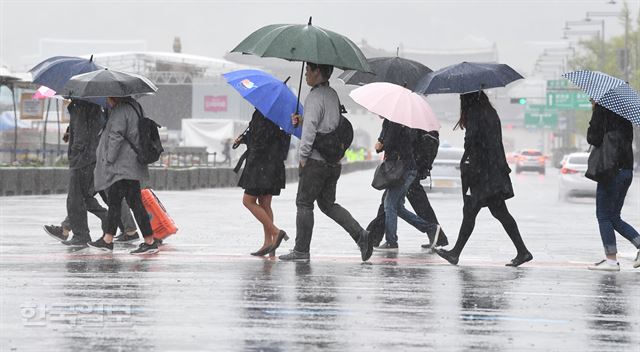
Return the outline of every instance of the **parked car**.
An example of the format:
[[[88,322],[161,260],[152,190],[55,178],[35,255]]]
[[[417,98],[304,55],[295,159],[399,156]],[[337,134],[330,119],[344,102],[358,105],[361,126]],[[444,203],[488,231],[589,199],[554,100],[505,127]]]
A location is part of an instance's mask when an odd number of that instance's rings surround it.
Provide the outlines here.
[[[519,174],[524,171],[535,171],[543,175],[545,174],[546,168],[546,158],[541,151],[533,149],[526,150],[522,150],[519,154],[516,159],[515,172]]]
[[[433,163],[433,166],[431,172],[431,177],[421,181],[427,192],[461,192],[461,188],[460,161],[465,150],[461,148],[445,147],[439,147],[437,155]]]
[[[560,173],[559,190],[559,200],[565,200],[571,197],[580,196],[595,197],[597,183],[585,177],[589,155],[589,153],[572,153],[567,156]]]

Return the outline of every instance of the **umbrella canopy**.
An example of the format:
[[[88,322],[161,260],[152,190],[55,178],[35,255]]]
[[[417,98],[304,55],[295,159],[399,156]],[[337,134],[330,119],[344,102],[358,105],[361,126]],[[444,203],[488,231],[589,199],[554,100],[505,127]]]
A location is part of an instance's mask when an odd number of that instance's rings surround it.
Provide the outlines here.
[[[367,59],[367,60],[374,74],[352,70],[345,71],[339,77],[345,84],[362,85],[377,82],[386,82],[396,84],[414,90],[419,79],[432,71],[430,68],[416,61],[397,57],[380,57]]]
[[[373,83],[357,88],[350,93],[350,97],[357,103],[371,112],[408,127],[421,129],[427,131],[439,130],[441,126],[435,114],[423,96],[415,93],[408,89],[394,84],[383,82]]]
[[[276,24],[263,27],[255,31],[246,38],[231,51],[256,55],[262,57],[274,57],[292,61],[311,62],[317,64],[331,65],[346,70],[355,70],[367,72],[372,72],[364,55],[355,43],[348,38],[335,32],[311,25],[311,17],[307,25],[293,24]]]
[[[32,98],[35,99],[45,99],[49,98],[54,97],[56,92],[53,90],[45,86],[40,86],[33,96]]]
[[[71,77],[77,75],[102,69],[103,67],[95,64],[92,60],[93,56],[89,59],[77,57],[60,56],[56,56],[45,60],[34,67],[29,71],[32,75],[34,83],[48,87],[56,92],[60,92]]]
[[[140,75],[104,69],[74,76],[68,81],[63,90],[62,95],[74,98],[118,97],[123,97],[156,93],[157,88],[150,80]]]
[[[505,64],[463,62],[455,65],[448,66],[428,74],[419,81],[415,91],[422,94],[438,94],[455,93],[462,94],[498,87],[503,87],[512,82],[524,78],[509,66]]]
[[[296,95],[290,90],[286,83],[267,73],[262,71],[249,69],[230,72],[223,75],[227,82],[245,99],[257,109],[266,117],[283,129],[286,133],[291,134],[299,138],[301,137],[301,126],[295,128],[291,121],[291,116],[296,110],[296,104],[298,104],[298,111],[302,113],[303,109],[302,105],[298,103]]]
[[[630,121],[636,125],[640,125],[640,95],[623,80],[611,76],[601,72],[594,71],[581,70],[563,74],[563,76],[579,87],[592,99],[598,104]]]

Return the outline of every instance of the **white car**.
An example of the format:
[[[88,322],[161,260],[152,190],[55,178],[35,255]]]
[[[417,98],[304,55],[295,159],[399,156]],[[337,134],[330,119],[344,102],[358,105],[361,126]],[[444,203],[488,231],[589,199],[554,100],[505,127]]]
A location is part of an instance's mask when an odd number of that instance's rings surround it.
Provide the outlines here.
[[[585,173],[587,169],[587,164],[589,156],[589,153],[572,153],[567,156],[560,171],[559,192],[559,200],[565,200],[572,196],[580,196],[595,197],[597,184],[596,182],[585,177]]]
[[[431,172],[431,176],[422,181],[423,186],[427,192],[461,192],[461,188],[460,161],[464,152],[463,148],[439,147],[437,155],[433,163]]]

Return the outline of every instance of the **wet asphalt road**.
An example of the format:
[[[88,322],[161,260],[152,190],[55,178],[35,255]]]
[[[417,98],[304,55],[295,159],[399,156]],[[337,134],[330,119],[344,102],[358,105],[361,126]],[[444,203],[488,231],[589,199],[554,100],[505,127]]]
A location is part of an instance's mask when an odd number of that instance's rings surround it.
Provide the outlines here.
[[[183,351],[302,351],[306,350],[351,351],[524,351],[640,351],[640,270],[630,267],[636,249],[618,236],[622,273],[587,272],[586,265],[603,257],[592,198],[563,203],[557,201],[557,171],[551,169],[545,178],[534,174],[513,175],[516,198],[507,202],[535,259],[517,270],[502,266],[516,254],[506,235],[487,210],[483,210],[459,266],[451,266],[419,247],[427,238],[399,221],[400,254],[375,254],[367,265],[360,262],[358,250],[345,232],[317,211],[311,263],[285,263],[247,255],[261,245],[261,228],[240,205],[241,189],[222,189],[158,193],[180,228],[179,233],[167,241],[159,255],[141,259],[127,254],[133,245],[118,245],[112,255],[90,250],[71,251],[45,235],[40,226],[61,221],[65,214],[65,196],[0,197],[0,351],[141,351],[160,350]],[[374,216],[380,194],[369,187],[372,170],[343,176],[340,182],[338,199],[363,225]],[[450,239],[455,239],[461,219],[461,196],[436,194],[430,197],[442,224]],[[296,185],[290,185],[273,204],[277,224],[294,236]],[[634,182],[623,214],[633,226],[640,228],[640,183]],[[94,239],[99,235],[99,223],[90,216]],[[284,243],[281,252],[294,246],[291,241]]]

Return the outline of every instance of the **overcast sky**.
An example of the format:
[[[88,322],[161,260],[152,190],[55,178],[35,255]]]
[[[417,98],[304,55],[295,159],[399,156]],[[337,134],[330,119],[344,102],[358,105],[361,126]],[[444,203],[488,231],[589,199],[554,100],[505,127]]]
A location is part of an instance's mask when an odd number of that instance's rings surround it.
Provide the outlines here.
[[[256,28],[273,23],[305,23],[312,15],[314,24],[343,34],[357,42],[364,38],[373,46],[392,50],[400,43],[410,49],[459,49],[489,46],[495,42],[498,48],[500,60],[529,73],[537,56],[545,47],[562,45],[562,30],[565,21],[584,19],[586,11],[619,11],[622,7],[620,0],[616,5],[607,4],[608,0],[480,0],[400,1],[396,0],[376,1],[314,1],[306,0],[284,1],[236,1],[190,0],[179,1],[137,0],[66,0],[62,1],[0,0],[0,62],[14,70],[23,71],[47,56],[58,55],[75,55],[100,51],[123,51],[130,50],[171,51],[174,36],[180,36],[184,53],[221,57]],[[609,18],[606,25],[607,36],[621,34],[623,28],[617,19]],[[630,0],[634,23],[640,7],[640,0]],[[576,28],[583,30],[600,28],[596,26]],[[88,44],[97,40],[101,41],[99,45]]]

